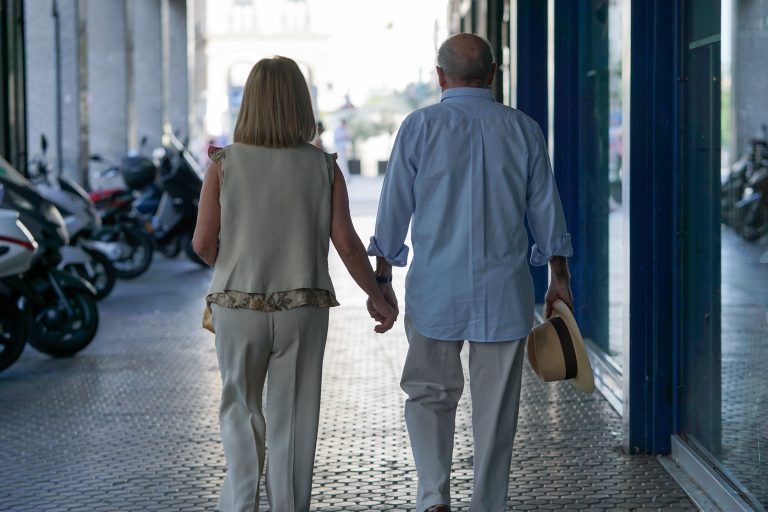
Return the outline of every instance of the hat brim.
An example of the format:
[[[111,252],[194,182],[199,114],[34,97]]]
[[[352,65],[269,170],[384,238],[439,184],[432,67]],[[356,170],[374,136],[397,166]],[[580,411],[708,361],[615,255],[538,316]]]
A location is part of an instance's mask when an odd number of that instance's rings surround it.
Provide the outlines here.
[[[578,390],[584,393],[589,394],[593,393],[595,388],[593,373],[586,348],[581,333],[570,309],[562,300],[557,300],[553,305],[553,314],[561,317],[566,324],[570,332],[577,359],[577,376],[569,381]]]

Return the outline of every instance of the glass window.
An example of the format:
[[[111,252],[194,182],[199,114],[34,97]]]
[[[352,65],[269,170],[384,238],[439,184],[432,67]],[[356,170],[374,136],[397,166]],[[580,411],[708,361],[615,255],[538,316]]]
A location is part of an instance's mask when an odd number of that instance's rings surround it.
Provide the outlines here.
[[[721,236],[721,328],[722,436],[719,455],[726,468],[764,504],[768,504],[768,302],[768,174],[768,96],[764,93],[768,79],[764,56],[768,54],[768,3],[758,0],[722,0],[722,78],[721,85],[722,181],[721,216],[723,222]]]
[[[582,332],[595,346],[609,356],[620,368],[623,352],[623,304],[625,277],[624,225],[626,216],[622,199],[623,183],[623,91],[622,72],[624,41],[623,26],[624,4],[623,0],[592,0],[589,15],[584,27],[586,44],[583,51],[581,120],[584,184],[586,191],[582,212],[584,229],[580,233],[590,260],[588,296],[575,298],[586,306],[581,319]]]
[[[765,93],[768,71],[764,63],[768,50],[768,5],[762,0],[709,0],[692,4],[686,14],[691,37],[687,45],[687,74],[685,136],[686,227],[684,302],[685,325],[683,339],[683,430],[690,441],[704,449],[750,500],[768,505],[768,272],[768,97]],[[709,27],[717,7],[721,7],[721,26]]]

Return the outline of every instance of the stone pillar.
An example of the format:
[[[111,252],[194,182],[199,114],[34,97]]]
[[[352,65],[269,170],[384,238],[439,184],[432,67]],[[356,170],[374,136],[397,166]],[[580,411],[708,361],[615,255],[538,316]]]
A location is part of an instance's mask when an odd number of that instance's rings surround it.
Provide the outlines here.
[[[732,156],[732,160],[738,159],[749,147],[751,138],[761,137],[761,126],[768,123],[768,102],[765,85],[768,81],[768,68],[765,64],[765,57],[768,52],[768,3],[761,0],[740,0],[734,3],[733,78],[733,105],[735,112],[734,119],[736,126],[732,127],[732,133],[736,138],[736,154]]]
[[[188,60],[187,27],[187,0],[167,0],[167,11],[165,32],[166,36],[166,66],[167,78],[166,85],[167,119],[173,132],[178,134],[180,139],[184,140],[189,134],[189,91],[188,72],[189,64]]]
[[[143,137],[147,137],[147,145],[142,152],[149,153],[154,148],[161,145],[162,141],[164,114],[164,80],[161,0],[129,0],[127,4],[130,35],[132,44],[131,49],[130,104],[132,121],[131,131],[129,135],[129,148],[138,148]]]
[[[127,147],[128,121],[128,63],[126,21],[126,8],[124,0],[100,0],[87,2],[86,22],[87,46],[88,119],[89,149],[90,153],[97,153],[110,160],[118,160],[125,155]]]
[[[81,127],[80,108],[79,23],[78,0],[26,0],[25,5],[25,43],[27,106],[27,131],[30,158],[40,156],[40,141],[43,134],[48,138],[48,160],[55,170],[61,168],[65,175],[81,183],[84,177],[80,157],[80,133]],[[60,67],[60,97],[57,96],[57,60],[54,6],[55,4],[60,32],[59,43]],[[58,143],[59,130],[58,109],[60,105],[61,111],[61,148]]]

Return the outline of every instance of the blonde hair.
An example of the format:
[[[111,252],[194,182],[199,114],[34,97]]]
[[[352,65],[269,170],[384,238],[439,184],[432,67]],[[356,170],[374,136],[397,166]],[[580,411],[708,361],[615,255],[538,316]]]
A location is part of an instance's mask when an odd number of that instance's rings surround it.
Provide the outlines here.
[[[234,142],[267,147],[295,147],[310,141],[315,137],[316,127],[310,94],[306,81],[296,62],[286,57],[276,56],[263,59],[256,63],[250,72],[245,85],[240,109],[234,132]]]

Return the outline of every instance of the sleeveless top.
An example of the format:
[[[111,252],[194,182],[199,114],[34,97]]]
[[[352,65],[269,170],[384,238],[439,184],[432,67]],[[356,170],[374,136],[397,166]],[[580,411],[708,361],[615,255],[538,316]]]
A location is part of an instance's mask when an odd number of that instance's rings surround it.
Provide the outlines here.
[[[220,194],[221,222],[218,253],[206,302],[225,307],[250,309],[267,312],[290,309],[302,306],[327,307],[339,306],[328,271],[328,255],[330,236],[331,190],[334,174],[334,156],[327,154],[308,144],[292,148],[269,148],[236,143],[211,153],[211,158],[220,163],[222,170]]]

